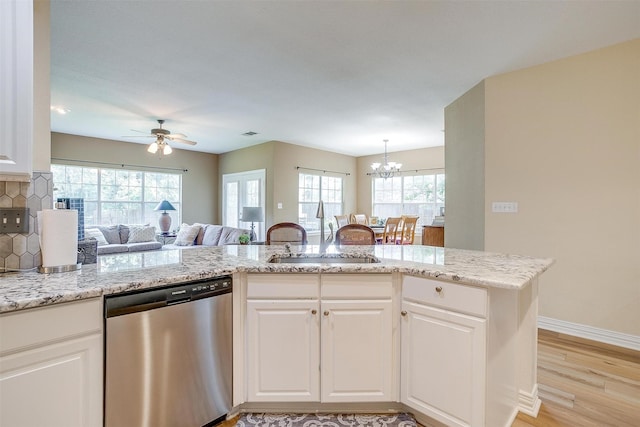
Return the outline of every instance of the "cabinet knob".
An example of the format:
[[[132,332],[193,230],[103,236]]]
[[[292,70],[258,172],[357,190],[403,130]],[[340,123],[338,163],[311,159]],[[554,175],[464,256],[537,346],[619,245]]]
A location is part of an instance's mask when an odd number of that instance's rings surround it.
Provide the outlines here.
[[[437,286],[435,289],[437,293],[441,293],[443,289],[442,288],[441,286]]]
[[[400,314],[402,315],[400,316],[405,316],[407,315],[407,311],[402,310]]]
[[[312,309],[311,314],[316,315],[317,314],[317,310],[316,309]]]
[[[328,316],[329,315],[329,311],[327,310],[325,310],[323,314],[325,315],[323,316]]]

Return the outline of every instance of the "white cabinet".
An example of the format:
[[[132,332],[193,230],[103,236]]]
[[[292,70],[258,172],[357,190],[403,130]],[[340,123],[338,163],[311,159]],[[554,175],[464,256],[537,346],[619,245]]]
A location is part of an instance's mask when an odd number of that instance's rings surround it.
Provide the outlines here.
[[[449,283],[410,277],[404,277],[403,286],[401,349],[401,401],[417,411],[450,426],[485,426],[486,322],[485,318],[487,302],[486,290]]]
[[[393,373],[392,359],[393,351],[392,328],[392,284],[390,275],[353,275],[343,274],[329,275],[322,275],[321,300],[322,319],[321,324],[321,368],[322,402],[362,402],[393,401],[392,377]]]
[[[340,402],[393,401],[392,281],[390,275],[347,274],[323,275],[297,275],[257,274],[248,276],[246,311],[246,347],[245,351],[247,402],[298,402],[305,401]]]
[[[247,304],[247,369],[249,381],[248,393],[250,401],[319,401],[319,331],[318,300],[279,300],[249,300]]]
[[[56,426],[65,427],[102,427],[102,363],[101,304],[99,300],[86,301],[15,312],[0,316],[0,418],[0,425],[16,427]]]
[[[0,57],[0,103],[0,180],[11,180],[30,181],[32,166],[33,118],[33,1],[3,0],[0,4]]]

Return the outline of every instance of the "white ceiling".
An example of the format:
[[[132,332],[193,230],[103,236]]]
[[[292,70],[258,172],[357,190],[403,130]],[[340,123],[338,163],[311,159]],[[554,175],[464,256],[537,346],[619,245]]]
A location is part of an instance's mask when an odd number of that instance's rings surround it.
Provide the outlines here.
[[[444,107],[486,77],[554,60],[640,37],[640,1],[200,1],[71,1],[51,0],[51,103],[71,110],[66,116],[52,112],[51,131],[148,144],[148,138],[121,138],[157,126],[156,119],[166,119],[165,127],[199,143],[195,148],[173,143],[173,147],[215,153],[220,153],[275,140],[358,156],[383,152],[383,139],[389,139],[389,152],[443,145]],[[259,133],[254,136],[242,136],[247,130]]]

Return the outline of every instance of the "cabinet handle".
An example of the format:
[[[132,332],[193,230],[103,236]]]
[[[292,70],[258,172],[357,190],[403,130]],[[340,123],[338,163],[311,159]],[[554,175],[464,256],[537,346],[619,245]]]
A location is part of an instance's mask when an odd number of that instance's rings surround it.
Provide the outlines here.
[[[329,311],[327,310],[325,310],[323,314],[325,315],[323,316],[328,316],[329,315]]]
[[[314,308],[311,312],[311,314],[316,315],[317,314],[317,310],[315,309]]]
[[[443,289],[441,286],[437,286],[435,289],[437,293],[441,293]]]
[[[407,315],[407,311],[402,310],[400,314],[402,315],[400,316],[405,316]]]

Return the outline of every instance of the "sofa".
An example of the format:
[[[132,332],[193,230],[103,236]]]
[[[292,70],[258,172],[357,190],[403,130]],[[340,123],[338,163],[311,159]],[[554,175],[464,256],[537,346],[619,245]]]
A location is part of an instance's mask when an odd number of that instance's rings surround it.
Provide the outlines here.
[[[127,225],[121,224],[119,225],[85,227],[85,238],[97,240],[97,254],[102,255],[120,253],[145,251],[162,249],[162,244],[156,240],[156,236],[155,227],[147,225]]]
[[[171,244],[164,245],[161,249],[180,249],[207,246],[220,246],[230,244],[238,244],[240,236],[244,234],[249,235],[251,230],[219,225],[194,223],[193,225],[186,224],[182,224],[175,241]]]

